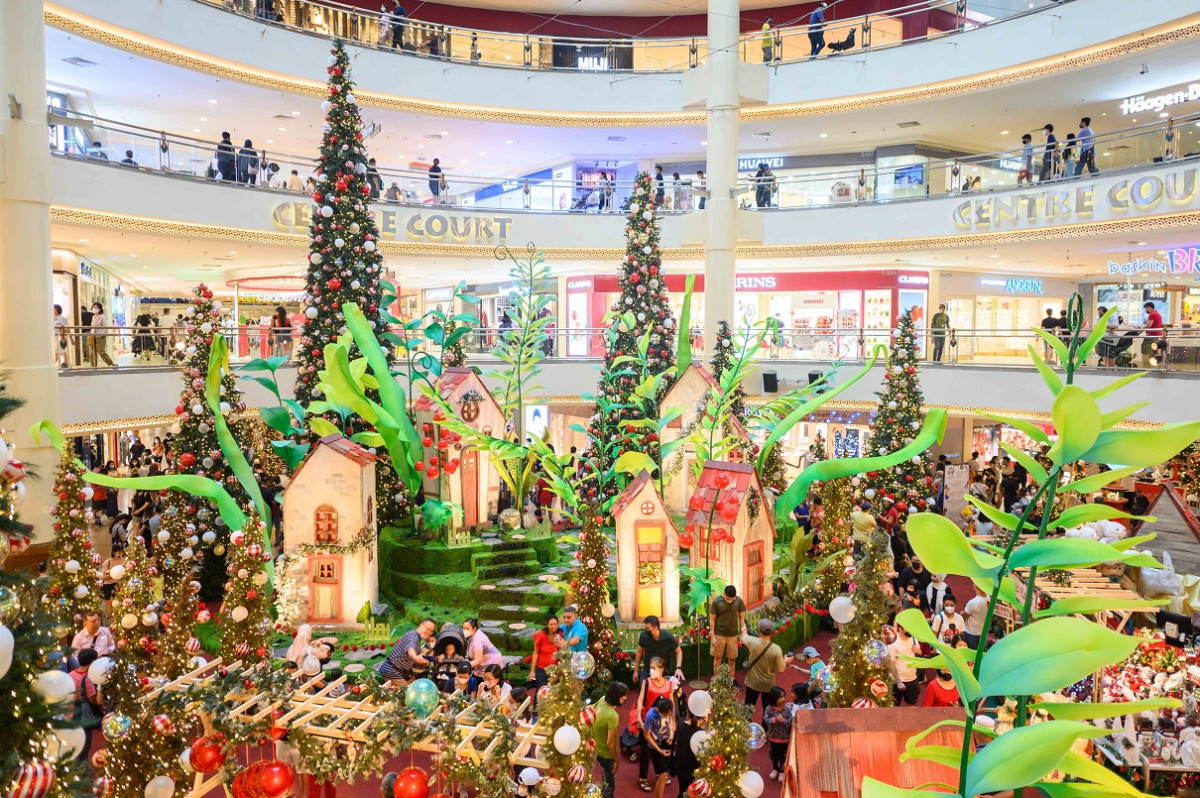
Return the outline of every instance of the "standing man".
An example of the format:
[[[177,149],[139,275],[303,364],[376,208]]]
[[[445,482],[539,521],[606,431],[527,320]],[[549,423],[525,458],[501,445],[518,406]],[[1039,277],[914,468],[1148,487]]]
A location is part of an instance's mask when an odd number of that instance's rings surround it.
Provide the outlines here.
[[[1058,336],[1059,319],[1054,316],[1054,312],[1052,308],[1046,308],[1046,315],[1040,323],[1040,327],[1052,335]],[[1053,364],[1054,350],[1049,341],[1043,340],[1043,352],[1045,361],[1049,364]]]
[[[717,674],[723,657],[728,662],[731,676],[736,672],[736,662],[740,640],[746,632],[745,618],[747,610],[746,606],[733,585],[727,585],[723,593],[712,601],[709,608],[709,615],[711,635],[710,651],[713,657],[713,672]]]
[[[400,4],[400,0],[393,0],[393,8],[390,15],[391,39],[391,44],[394,49],[398,49],[402,48],[405,33],[407,12],[405,8]]]
[[[442,170],[440,166],[440,159],[434,158],[433,163],[428,172],[428,184],[430,192],[433,196],[434,204],[436,204],[440,201],[440,197],[442,181]]]
[[[231,134],[223,131],[221,141],[217,146],[215,153],[217,179],[225,181],[236,182],[237,178],[236,172],[237,152],[231,141]]]
[[[810,58],[815,58],[825,46],[824,29],[826,22],[824,11],[828,6],[828,2],[820,2],[810,16],[808,32],[811,47]]]
[[[100,616],[95,612],[88,612],[84,618],[82,627],[72,640],[71,647],[76,650],[94,649],[98,656],[104,656],[116,649],[115,641],[111,632],[108,628],[101,625]]]
[[[566,608],[563,613],[562,640],[561,645],[568,648],[572,652],[586,652],[588,648],[589,629],[578,617],[578,609],[574,604]]]
[[[1145,368],[1156,367],[1163,362],[1165,354],[1165,347],[1163,339],[1163,320],[1161,314],[1152,302],[1148,301],[1144,303],[1143,308],[1146,313],[1146,322],[1144,326],[1142,349]]]
[[[695,193],[698,197],[698,210],[705,210],[707,197],[706,178],[702,170],[696,171],[696,177],[692,184],[695,186]]]
[[[974,590],[975,596],[965,604],[963,613],[965,620],[963,635],[964,639],[972,649],[976,649],[982,635],[989,601],[987,594],[975,585]]]
[[[54,315],[52,323],[56,350],[56,358],[58,366],[62,368],[70,368],[70,363],[68,353],[68,339],[67,330],[69,323],[60,305],[54,304],[53,309]]]
[[[937,363],[942,361],[947,332],[950,324],[950,319],[947,313],[945,304],[940,304],[937,311],[933,316],[930,324],[933,345],[932,360]]]
[[[366,176],[367,182],[370,188],[370,197],[373,199],[380,199],[383,189],[383,182],[377,167],[375,158],[368,159],[368,167],[366,171]]]
[[[1054,176],[1054,160],[1057,153],[1057,140],[1054,134],[1054,128],[1053,124],[1047,123],[1043,129],[1046,139],[1046,143],[1043,155],[1042,165],[1039,176],[1039,182],[1043,182]]]
[[[619,742],[621,723],[617,710],[624,702],[629,692],[628,686],[621,682],[615,680],[609,686],[604,699],[596,713],[595,721],[592,726],[592,739],[594,743],[597,763],[600,767],[603,780],[601,794],[603,798],[615,798],[615,778],[619,765]]]
[[[769,695],[776,685],[777,675],[784,672],[793,659],[790,655],[785,657],[779,646],[771,641],[775,631],[775,624],[771,619],[763,618],[758,623],[758,638],[743,634],[742,640],[749,652],[749,664],[746,675],[746,690],[745,703],[750,709],[752,718],[754,705],[761,699],[764,712],[769,702]]]
[[[770,64],[773,58],[774,34],[772,28],[772,18],[768,15],[762,27],[762,36],[761,43],[763,54],[763,64]]]
[[[1097,174],[1098,170],[1095,164],[1095,135],[1091,127],[1091,117],[1082,117],[1079,123],[1080,132],[1077,138],[1080,148],[1080,155],[1075,167],[1074,176],[1080,176],[1086,166],[1090,174]]]
[[[655,205],[661,211],[665,198],[665,180],[661,165],[656,165],[654,178],[655,184]]]
[[[633,672],[635,682],[648,675],[650,660],[656,657],[661,658],[664,663],[674,661],[676,665],[675,676],[682,682],[684,675],[682,669],[683,651],[672,634],[661,629],[660,621],[657,616],[650,615],[645,618],[643,631],[639,636]]]

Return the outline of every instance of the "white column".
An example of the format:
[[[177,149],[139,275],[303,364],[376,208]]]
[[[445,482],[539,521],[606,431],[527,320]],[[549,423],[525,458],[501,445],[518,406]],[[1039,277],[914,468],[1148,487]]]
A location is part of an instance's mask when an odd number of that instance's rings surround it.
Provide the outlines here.
[[[708,74],[709,82],[707,102],[707,181],[710,193],[706,206],[704,313],[704,335],[705,361],[711,357],[719,321],[725,320],[736,327],[738,321],[733,318],[736,256],[736,203],[733,197],[737,176],[739,94],[737,85],[739,26],[739,0],[708,0]]]
[[[52,340],[52,292],[49,213],[51,190],[45,97],[46,87],[43,3],[38,0],[0,0],[0,140],[3,162],[0,166],[0,368],[10,373],[7,391],[26,401],[26,406],[6,420],[7,438],[17,446],[17,457],[37,469],[41,477],[27,485],[27,498],[19,510],[21,519],[35,526],[34,534],[44,540],[50,536],[48,508],[53,504],[51,488],[58,456],[50,446],[34,445],[27,431],[32,423],[43,418],[60,423],[59,385]]]

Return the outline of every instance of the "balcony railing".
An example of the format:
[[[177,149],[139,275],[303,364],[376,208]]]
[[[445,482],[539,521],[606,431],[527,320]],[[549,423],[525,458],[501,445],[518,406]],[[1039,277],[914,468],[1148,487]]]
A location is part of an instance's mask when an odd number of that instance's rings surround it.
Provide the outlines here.
[[[1062,124],[1057,145],[1050,153],[1038,130],[1026,170],[1026,153],[1020,148],[942,159],[905,156],[902,163],[816,169],[785,175],[742,175],[736,188],[739,204],[746,209],[779,210],[901,202],[991,191],[1091,175],[1090,163],[1100,172],[1200,157],[1200,112],[1135,125],[1096,136],[1091,160],[1081,165],[1081,144],[1065,137],[1075,125]],[[215,156],[217,142],[159,131],[73,112],[54,111],[49,123],[73,132],[51,138],[55,153],[163,174],[297,194],[312,194],[318,162],[314,157],[233,144],[239,156],[230,175],[221,172]],[[381,166],[377,169],[382,189],[377,201],[413,205],[446,205],[533,212],[622,213],[632,192],[632,182],[610,180],[608,192],[596,179],[600,171],[615,175],[615,168],[591,170],[586,180],[530,176],[480,176],[456,173],[449,164],[435,193],[427,170]],[[695,175],[664,173],[662,213],[680,213],[698,210],[706,193],[707,184]],[[1040,180],[1045,163],[1050,164],[1044,181]],[[1017,140],[1024,130],[1009,133]]]
[[[408,55],[461,63],[525,69],[579,72],[678,72],[699,66],[707,60],[708,46],[705,37],[652,38],[623,36],[604,27],[604,17],[595,17],[594,35],[574,37],[508,33],[433,23],[408,17],[396,18],[388,11],[373,12],[326,0],[197,0],[267,24],[344,40],[366,47],[394,50]],[[826,45],[815,57],[827,57],[879,49],[948,35],[1024,15],[1073,0],[1038,0],[1001,19],[974,13],[968,0],[925,0],[891,10],[826,22],[822,32]],[[739,53],[742,60],[774,64],[811,59],[814,47],[807,13],[785,22],[767,32],[753,31],[740,36]],[[831,18],[838,3],[834,1],[826,14]],[[768,60],[763,42],[772,43]]]
[[[56,328],[56,346],[66,371],[180,367],[187,357],[185,332],[181,329],[123,326],[98,331],[87,327]],[[1177,373],[1200,373],[1200,328],[1167,328],[1158,336],[1139,328],[1111,328],[1086,366],[1098,369],[1141,369]],[[955,365],[990,366],[1030,366],[1026,351],[1030,345],[1052,361],[1054,353],[1041,337],[1029,330],[973,330],[951,329],[940,335],[924,329],[918,336],[918,356],[926,361]],[[878,344],[892,345],[898,332],[888,329],[842,328],[837,329],[783,328],[778,336],[769,336],[754,354],[766,369],[772,364],[800,366],[835,361],[863,361]],[[239,326],[227,325],[220,329],[231,341],[231,360],[238,362],[260,357],[293,355],[301,328],[274,329],[259,325]],[[604,328],[553,328],[541,349],[548,358],[571,360],[601,360],[606,342]],[[462,340],[472,359],[491,359],[490,352],[505,331],[495,327],[479,327]],[[703,333],[696,329],[690,339],[694,356],[701,356]]]

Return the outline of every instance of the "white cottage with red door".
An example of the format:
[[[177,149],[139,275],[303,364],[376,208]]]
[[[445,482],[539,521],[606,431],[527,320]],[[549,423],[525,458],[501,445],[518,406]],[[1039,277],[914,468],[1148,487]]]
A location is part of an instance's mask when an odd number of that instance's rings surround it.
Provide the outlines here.
[[[293,475],[284,491],[283,502],[284,551],[299,552],[306,558],[307,600],[306,620],[313,624],[336,625],[354,624],[364,604],[378,602],[377,507],[375,492],[375,454],[341,435],[329,435],[319,441]]]
[[[615,526],[617,561],[617,605],[621,623],[640,623],[648,615],[658,616],[663,625],[680,622],[679,561],[680,545],[673,521],[648,472],[643,470],[616,499],[610,511]]]
[[[702,571],[707,567],[711,575],[723,579],[737,588],[748,608],[753,609],[772,597],[773,561],[775,530],[771,509],[766,502],[758,476],[752,464],[711,461],[705,463],[686,515],[688,529],[693,535],[693,544],[690,550],[689,567]],[[709,540],[709,522],[711,516],[713,537],[717,539],[716,529],[725,530],[720,540]]]
[[[440,468],[437,477],[430,477],[427,468],[422,474],[424,493],[428,497],[441,499],[462,506],[462,520],[456,525],[469,528],[486,523],[499,500],[500,477],[486,454],[465,443],[447,445],[444,458],[459,461],[452,473]],[[478,374],[469,368],[451,367],[444,370],[437,383],[438,394],[460,420],[472,428],[487,435],[500,438],[505,437],[506,419],[498,404]],[[420,396],[414,403],[418,435],[432,440],[433,446],[425,449],[425,461],[435,453],[440,429],[438,422],[442,411],[438,404],[428,397]]]

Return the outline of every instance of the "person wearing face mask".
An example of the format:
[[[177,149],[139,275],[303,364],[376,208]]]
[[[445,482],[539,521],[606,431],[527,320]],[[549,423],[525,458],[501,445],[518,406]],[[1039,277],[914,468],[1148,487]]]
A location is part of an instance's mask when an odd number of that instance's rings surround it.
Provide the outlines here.
[[[956,601],[952,593],[947,592],[944,597],[941,611],[934,615],[931,624],[933,632],[944,640],[948,641],[965,630],[966,625],[962,615],[956,612]]]
[[[903,627],[896,625],[896,639],[888,645],[890,658],[888,663],[894,678],[893,690],[897,707],[904,704],[916,705],[920,692],[920,672],[904,657],[920,657],[921,652],[912,636]]]
[[[107,351],[107,342],[109,323],[102,305],[98,302],[94,302],[91,307],[92,314],[90,324],[91,332],[90,339],[92,358],[92,367],[98,367],[97,358],[101,359],[109,366],[115,370],[117,367],[112,360]]]
[[[960,706],[960,696],[950,671],[943,669],[937,671],[937,677],[929,683],[921,702],[921,706],[941,708]]]
[[[926,588],[926,597],[927,605],[932,613],[941,613],[944,602],[947,596],[951,594],[949,587],[945,580],[946,574],[933,574],[933,579]]]
[[[916,580],[912,579],[907,582],[900,596],[900,607],[902,611],[911,608],[920,610],[924,614],[928,614],[925,596]]]
[[[648,678],[642,679],[633,714],[630,719],[631,728],[635,727],[640,731],[644,726],[645,719],[653,706],[661,699],[668,699],[674,708],[675,681],[665,676],[665,663],[661,658],[655,657],[650,660]],[[650,763],[650,746],[645,734],[639,734],[641,748],[638,763],[639,774],[638,779],[639,788],[646,793],[654,790],[647,780]]]
[[[473,684],[477,684],[482,679],[485,668],[491,665],[503,666],[503,656],[487,635],[479,627],[478,618],[469,618],[463,622],[463,630],[468,639],[465,654],[472,668]]]

